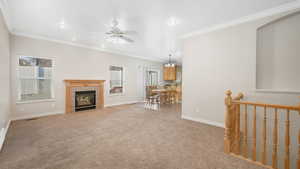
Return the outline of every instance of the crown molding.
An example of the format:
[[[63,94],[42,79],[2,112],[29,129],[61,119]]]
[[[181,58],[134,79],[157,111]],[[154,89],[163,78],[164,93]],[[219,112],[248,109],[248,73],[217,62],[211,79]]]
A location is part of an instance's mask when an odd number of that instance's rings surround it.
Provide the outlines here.
[[[4,21],[8,30],[10,31],[8,32],[12,32],[12,28],[11,23],[9,17],[9,13],[7,7],[8,9],[7,1],[5,0],[0,0],[0,10],[1,10],[3,15]]]
[[[266,17],[281,13],[286,12],[300,8],[300,0],[295,0],[295,1],[288,3],[269,9],[250,15],[234,20],[221,24],[214,25],[200,30],[191,32],[184,35],[179,38],[181,39],[186,39],[195,36],[211,32],[222,29],[237,25],[251,21],[252,21]]]
[[[153,57],[145,57],[127,53],[124,51],[118,50],[114,50],[102,48],[94,46],[90,46],[82,44],[66,41],[56,39],[52,38],[45,37],[43,36],[39,36],[31,34],[23,33],[14,31],[10,33],[13,35],[34,39],[43,40],[51,42],[63,44],[76,47],[84,48],[88,49],[95,50],[107,53],[112,54],[120,55],[135,58],[145,60],[157,62],[164,62],[165,60],[161,58]]]

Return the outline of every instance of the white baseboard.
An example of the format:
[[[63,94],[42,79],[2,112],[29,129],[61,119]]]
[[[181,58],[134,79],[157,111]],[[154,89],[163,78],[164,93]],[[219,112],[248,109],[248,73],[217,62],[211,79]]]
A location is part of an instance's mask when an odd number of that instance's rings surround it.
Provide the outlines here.
[[[61,114],[64,114],[64,112],[41,112],[43,113],[38,113],[22,114],[18,114],[11,118],[12,121],[19,120],[23,120],[28,119],[41,117],[45,116]],[[132,104],[139,103],[142,101],[131,101],[127,102],[124,102],[112,104],[107,104],[103,107],[112,107],[121,105]]]
[[[189,120],[202,123],[218,127],[224,128],[224,124],[217,122],[209,120],[197,118],[190,117],[182,115],[182,117],[180,118],[187,120]]]
[[[127,101],[129,102],[124,102],[109,104],[105,104],[104,107],[112,107],[117,106],[130,104],[134,104],[144,102],[142,101]]]
[[[11,121],[12,120],[9,120],[6,127],[1,129],[0,134],[0,150],[1,152],[6,136],[7,132],[9,128]]]
[[[19,120],[23,120],[28,119],[41,117],[45,116],[54,115],[60,114],[64,114],[64,112],[42,112],[44,113],[39,113],[23,114],[19,114],[14,117],[11,119],[12,121]]]

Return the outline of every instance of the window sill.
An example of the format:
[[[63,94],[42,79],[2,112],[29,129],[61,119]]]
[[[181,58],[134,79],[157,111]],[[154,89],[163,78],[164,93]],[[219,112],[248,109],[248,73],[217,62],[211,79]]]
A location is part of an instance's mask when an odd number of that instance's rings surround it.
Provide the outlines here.
[[[120,96],[124,96],[126,94],[122,93],[117,93],[115,94],[109,94],[109,97]]]
[[[285,90],[281,90],[271,89],[255,89],[255,92],[264,93],[272,93],[287,94],[300,94],[300,91]]]
[[[54,97],[53,99],[45,99],[37,100],[23,101],[17,101],[16,104],[28,104],[35,103],[50,102],[55,102],[55,101]]]

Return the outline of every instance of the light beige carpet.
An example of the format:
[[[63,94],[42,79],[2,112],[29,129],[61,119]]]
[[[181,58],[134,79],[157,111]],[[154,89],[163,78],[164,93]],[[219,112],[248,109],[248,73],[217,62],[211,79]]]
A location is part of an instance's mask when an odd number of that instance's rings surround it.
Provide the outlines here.
[[[0,168],[3,169],[257,169],[259,167],[242,160],[223,154],[223,129],[190,121],[180,119],[180,105],[167,106],[158,111],[145,110],[141,105],[128,105],[111,108],[107,108],[101,111],[95,112],[82,112],[70,114],[52,116],[31,120],[16,121],[12,123],[8,133],[6,142],[0,155]]]

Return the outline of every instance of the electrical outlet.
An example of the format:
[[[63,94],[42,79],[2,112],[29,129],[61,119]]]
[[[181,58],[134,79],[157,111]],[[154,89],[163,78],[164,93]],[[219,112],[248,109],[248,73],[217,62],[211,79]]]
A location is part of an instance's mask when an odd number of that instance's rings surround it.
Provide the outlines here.
[[[197,113],[201,112],[200,111],[199,108],[196,108],[195,111]]]

